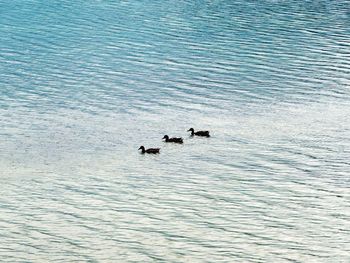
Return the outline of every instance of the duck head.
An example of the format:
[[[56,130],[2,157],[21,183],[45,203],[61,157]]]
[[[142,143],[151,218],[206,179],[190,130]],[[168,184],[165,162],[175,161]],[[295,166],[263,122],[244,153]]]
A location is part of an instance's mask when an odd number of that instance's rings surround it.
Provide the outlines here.
[[[141,147],[137,150],[141,150],[144,151],[145,149],[145,147],[143,146],[139,146]]]
[[[194,129],[193,128],[189,128],[191,129],[187,130],[191,132],[191,135],[195,134],[194,133]]]
[[[168,140],[169,138],[169,136],[168,135],[164,135],[164,137],[162,139]]]

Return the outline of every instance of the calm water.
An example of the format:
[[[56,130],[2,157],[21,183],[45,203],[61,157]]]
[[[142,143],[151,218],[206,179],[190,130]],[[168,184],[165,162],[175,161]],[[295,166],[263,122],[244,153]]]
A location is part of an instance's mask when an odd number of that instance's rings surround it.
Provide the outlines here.
[[[249,1],[243,0],[145,1],[79,0],[73,1],[1,0],[0,9],[0,262],[346,262],[350,262],[350,3],[342,0],[319,1],[281,0]],[[191,127],[210,130],[213,138],[189,138],[185,131]],[[160,156],[142,156],[137,150],[140,145],[162,148]],[[164,134],[184,137],[185,145],[165,145],[161,140]]]

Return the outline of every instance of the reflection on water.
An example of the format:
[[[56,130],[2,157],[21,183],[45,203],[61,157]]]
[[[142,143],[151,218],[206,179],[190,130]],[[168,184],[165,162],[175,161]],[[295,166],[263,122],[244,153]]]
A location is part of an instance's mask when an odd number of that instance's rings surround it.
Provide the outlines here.
[[[113,262],[117,261],[216,262],[285,262],[348,262],[350,258],[350,193],[349,189],[350,157],[350,55],[349,6],[347,1],[168,1],[160,3],[153,1],[62,1],[57,3],[34,1],[5,1],[0,8],[0,87],[0,179],[0,261]],[[185,131],[191,127],[211,130],[212,138],[190,138]],[[142,156],[136,151],[140,145],[162,148],[159,156]],[[161,140],[164,134],[184,137],[184,145],[165,144]]]

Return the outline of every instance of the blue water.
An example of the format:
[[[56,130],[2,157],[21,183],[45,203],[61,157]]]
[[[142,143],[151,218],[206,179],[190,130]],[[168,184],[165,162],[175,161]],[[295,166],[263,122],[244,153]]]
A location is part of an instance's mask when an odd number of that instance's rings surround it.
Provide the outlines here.
[[[128,1],[94,0],[78,1],[1,0],[0,8],[0,262],[350,262],[350,2],[344,1],[260,0]],[[186,130],[190,128],[211,130],[212,138],[190,138]],[[184,137],[184,145],[169,145],[160,141],[164,134]],[[141,146],[162,148],[159,156],[143,156],[137,150]]]

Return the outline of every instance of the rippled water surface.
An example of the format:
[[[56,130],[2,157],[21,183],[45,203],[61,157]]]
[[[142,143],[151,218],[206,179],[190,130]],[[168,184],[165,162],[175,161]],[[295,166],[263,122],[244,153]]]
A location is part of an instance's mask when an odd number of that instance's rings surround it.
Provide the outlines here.
[[[350,2],[341,0],[319,1],[282,0],[248,1],[244,0],[142,1],[82,0],[72,1],[1,0],[0,8],[0,262],[346,262],[350,260]],[[190,138],[186,130],[190,128],[211,130],[212,138]],[[184,145],[169,145],[160,141],[164,134],[184,137]],[[140,145],[162,148],[159,156],[141,155],[137,150]]]

